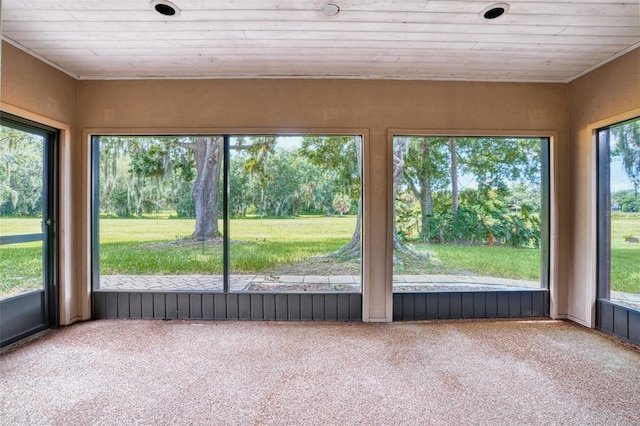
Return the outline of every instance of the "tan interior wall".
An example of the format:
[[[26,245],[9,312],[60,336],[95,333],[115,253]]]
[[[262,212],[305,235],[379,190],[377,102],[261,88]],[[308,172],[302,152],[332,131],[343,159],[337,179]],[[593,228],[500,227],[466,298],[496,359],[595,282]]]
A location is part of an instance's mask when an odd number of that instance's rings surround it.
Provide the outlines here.
[[[64,325],[87,316],[86,301],[81,284],[81,276],[75,264],[81,249],[77,224],[80,223],[81,205],[80,199],[83,189],[79,180],[74,176],[75,170],[69,165],[81,163],[82,159],[75,136],[77,112],[77,84],[76,80],[5,42],[2,42],[1,80],[0,93],[0,110],[60,129],[60,157],[61,163],[60,182],[61,186],[58,231],[60,267],[59,287],[60,291],[60,320]]]
[[[570,152],[573,158],[571,176],[571,193],[573,199],[566,212],[572,215],[573,238],[570,243],[572,255],[567,258],[566,270],[573,271],[569,281],[574,284],[569,288],[568,301],[568,310],[569,318],[592,327],[595,321],[596,275],[596,210],[595,206],[596,186],[596,169],[594,132],[597,128],[613,124],[623,120],[640,116],[640,49],[636,49],[622,57],[570,83],[568,93],[568,106],[570,113]]]
[[[390,258],[387,254],[389,167],[387,128],[415,129],[419,132],[464,131],[486,133],[508,131],[541,133],[558,132],[557,146],[561,148],[567,144],[566,84],[513,84],[462,82],[339,80],[147,80],[142,81],[81,81],[79,93],[79,122],[81,127],[98,131],[127,131],[175,129],[190,130],[261,129],[275,132],[307,129],[364,129],[368,130],[368,155],[365,159],[365,185],[367,192],[365,224],[365,252],[370,254],[365,261],[365,319],[372,321],[391,321]],[[562,293],[553,297],[557,315],[564,315]],[[560,187],[555,202],[561,211],[567,190]],[[565,169],[557,168],[557,182],[566,182]],[[76,175],[81,176],[86,162],[77,164]],[[566,282],[566,274],[559,273],[554,282]],[[567,156],[559,155],[553,158],[565,161]]]
[[[2,92],[2,102],[47,118],[74,125],[76,120],[77,81],[69,76],[59,71],[5,42],[2,42]]]
[[[388,321],[392,318],[390,286],[391,260],[387,253],[387,239],[390,223],[388,190],[390,159],[388,152],[388,129],[415,129],[417,133],[474,133],[554,134],[553,161],[554,186],[552,196],[554,232],[552,242],[552,311],[554,318],[567,315],[567,295],[581,291],[569,289],[575,281],[573,248],[574,244],[572,181],[575,168],[569,167],[574,157],[568,138],[567,85],[460,82],[341,80],[149,80],[127,81],[77,81],[5,43],[2,52],[2,108],[27,113],[66,125],[70,138],[63,147],[63,194],[66,208],[62,217],[68,224],[63,229],[62,243],[68,276],[64,279],[68,288],[63,301],[65,316],[62,323],[89,318],[88,275],[88,141],[85,136],[92,131],[133,132],[137,130],[158,131],[213,131],[262,129],[277,132],[315,130],[339,131],[363,131],[366,137],[365,180],[367,195],[365,280],[367,280],[364,311],[368,321]]]

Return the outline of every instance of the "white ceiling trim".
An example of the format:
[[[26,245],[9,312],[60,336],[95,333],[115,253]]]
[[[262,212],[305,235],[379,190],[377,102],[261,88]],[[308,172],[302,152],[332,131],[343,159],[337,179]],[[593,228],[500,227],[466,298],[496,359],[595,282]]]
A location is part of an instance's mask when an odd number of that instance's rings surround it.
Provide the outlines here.
[[[81,76],[77,75],[70,71],[31,50],[27,48],[21,44],[3,35],[2,35],[1,39],[9,44],[43,62],[77,80],[82,80]]]
[[[610,62],[640,47],[640,42],[637,43],[623,50],[617,54],[610,57],[575,75],[567,79],[564,83],[568,83],[577,79],[595,70],[596,69],[601,67]]]

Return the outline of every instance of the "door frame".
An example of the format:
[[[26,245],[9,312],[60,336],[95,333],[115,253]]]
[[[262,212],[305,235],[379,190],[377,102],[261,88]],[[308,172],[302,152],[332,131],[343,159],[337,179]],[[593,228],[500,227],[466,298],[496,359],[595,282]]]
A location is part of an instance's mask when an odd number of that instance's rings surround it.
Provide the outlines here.
[[[49,126],[0,111],[0,124],[22,131],[39,135],[44,137],[43,162],[43,197],[42,218],[43,222],[50,221],[43,233],[43,289],[8,298],[0,302],[0,308],[3,312],[3,320],[16,323],[33,321],[32,325],[14,333],[9,326],[10,336],[0,332],[0,348],[48,328],[58,325],[59,312],[58,299],[58,247],[57,240],[59,188],[58,181],[59,130]]]

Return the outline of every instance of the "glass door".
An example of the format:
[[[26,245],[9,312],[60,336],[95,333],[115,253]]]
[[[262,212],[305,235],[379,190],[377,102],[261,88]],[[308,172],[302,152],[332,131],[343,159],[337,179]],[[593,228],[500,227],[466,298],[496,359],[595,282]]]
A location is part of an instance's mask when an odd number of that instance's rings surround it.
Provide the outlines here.
[[[3,114],[0,123],[0,346],[4,346],[51,326],[55,317],[54,256],[54,241],[55,219],[54,215],[55,165],[54,145],[56,133],[52,130]]]

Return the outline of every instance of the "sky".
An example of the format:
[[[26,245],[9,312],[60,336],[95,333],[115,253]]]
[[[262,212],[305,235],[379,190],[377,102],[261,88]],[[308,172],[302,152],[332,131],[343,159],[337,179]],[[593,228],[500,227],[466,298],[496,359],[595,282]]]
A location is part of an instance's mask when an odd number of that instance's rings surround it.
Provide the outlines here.
[[[621,190],[633,190],[633,185],[626,175],[621,160],[616,159],[613,161],[611,161],[610,168],[610,188],[611,192],[615,192]]]
[[[611,191],[614,192],[621,190],[633,190],[633,185],[626,175],[623,168],[622,161],[619,159],[612,159],[610,167],[610,179]],[[302,141],[302,136],[278,136],[278,146],[287,149],[295,149],[300,148]],[[460,189],[469,188],[477,188],[477,183],[473,176],[463,175],[459,177],[459,183]]]
[[[622,190],[630,190],[634,189],[632,182],[628,178],[625,173],[621,158],[613,157],[612,156],[610,164],[610,191],[614,192]],[[618,142],[616,140],[615,135],[612,134],[611,147],[612,152]]]

